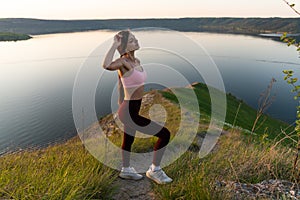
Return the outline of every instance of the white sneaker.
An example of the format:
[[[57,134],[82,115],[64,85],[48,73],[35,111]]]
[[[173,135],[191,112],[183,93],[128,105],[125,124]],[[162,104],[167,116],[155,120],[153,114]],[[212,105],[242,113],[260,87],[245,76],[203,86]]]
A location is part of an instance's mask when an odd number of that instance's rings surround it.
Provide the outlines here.
[[[142,175],[137,173],[135,169],[133,167],[129,167],[127,168],[122,168],[121,173],[120,171],[119,177],[124,178],[122,179],[127,179],[138,180],[143,178],[143,176]]]
[[[161,169],[156,171],[152,171],[150,167],[149,169],[146,173],[146,176],[154,181],[159,184],[164,184],[172,182],[172,179],[166,175],[164,171]]]

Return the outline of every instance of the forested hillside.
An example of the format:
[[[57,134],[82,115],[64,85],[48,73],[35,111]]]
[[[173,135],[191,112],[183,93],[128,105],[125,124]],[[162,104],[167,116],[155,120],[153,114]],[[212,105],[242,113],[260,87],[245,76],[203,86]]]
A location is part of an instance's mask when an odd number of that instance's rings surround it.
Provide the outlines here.
[[[4,18],[0,20],[0,32],[10,32],[28,34],[42,34],[62,32],[71,32],[91,30],[98,30],[105,29],[118,30],[128,28],[151,27],[161,27],[181,31],[213,32],[232,33],[256,35],[260,33],[275,33],[279,32],[300,33],[300,18],[190,18],[168,19],[121,19],[99,20],[45,20],[37,19],[15,18]]]

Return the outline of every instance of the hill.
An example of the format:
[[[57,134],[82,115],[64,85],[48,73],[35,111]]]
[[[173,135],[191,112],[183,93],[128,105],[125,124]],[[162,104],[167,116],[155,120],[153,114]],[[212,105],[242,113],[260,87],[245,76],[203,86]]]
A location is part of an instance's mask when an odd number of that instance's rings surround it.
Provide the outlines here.
[[[0,41],[11,41],[26,40],[32,38],[32,37],[26,34],[21,34],[6,32],[0,32]]]
[[[0,199],[119,199],[114,197],[122,197],[122,199],[145,199],[146,193],[159,199],[254,199],[244,194],[238,193],[227,184],[225,188],[222,185],[231,181],[250,184],[272,179],[284,179],[293,182],[292,169],[293,148],[287,146],[293,146],[291,139],[283,145],[280,139],[285,137],[280,128],[287,131],[288,125],[266,115],[262,117],[265,122],[255,135],[250,133],[246,129],[251,126],[255,111],[240,100],[227,93],[227,115],[226,120],[227,124],[224,128],[227,132],[220,137],[215,149],[203,159],[199,158],[198,152],[202,141],[205,136],[209,122],[210,104],[207,86],[203,84],[197,83],[185,88],[175,88],[177,94],[188,99],[187,92],[194,90],[198,98],[201,114],[197,134],[190,148],[179,158],[164,170],[174,179],[174,183],[164,186],[153,184],[144,185],[136,183],[134,197],[121,187],[131,186],[130,181],[124,181],[122,186],[117,176],[119,172],[105,166],[87,152],[78,136],[65,143],[53,145],[45,149],[29,150],[0,157]],[[165,125],[172,133],[171,140],[173,139],[180,122],[181,109],[176,97],[170,90],[159,91],[153,90],[145,94],[140,114],[148,117],[150,106],[160,103],[168,113]],[[122,140],[122,131],[116,124],[113,114],[109,114],[84,131],[88,134],[95,134],[95,127],[100,124],[109,140],[119,147]],[[151,137],[149,138],[136,138],[132,152],[147,152],[152,149],[156,139]],[[277,197],[286,199],[285,193],[273,189],[268,195],[258,197]],[[239,128],[232,126],[233,115],[237,117]],[[161,114],[155,111],[151,117],[158,120]],[[266,128],[270,131],[270,137],[268,141],[264,135]],[[140,191],[141,187],[149,187],[147,190]],[[256,195],[260,195],[262,191],[256,191]],[[103,145],[96,148],[104,148]]]

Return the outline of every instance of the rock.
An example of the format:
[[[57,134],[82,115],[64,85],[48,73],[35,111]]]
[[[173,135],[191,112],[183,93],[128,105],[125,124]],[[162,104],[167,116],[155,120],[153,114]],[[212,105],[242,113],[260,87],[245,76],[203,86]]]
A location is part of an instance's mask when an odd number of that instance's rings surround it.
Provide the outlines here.
[[[217,181],[216,184],[216,189],[221,191],[225,191],[235,196],[235,199],[244,199],[244,197],[248,197],[261,198],[261,197],[269,199],[277,199],[278,197],[282,197],[285,199],[299,199],[300,195],[300,187],[296,186],[291,182],[284,180],[277,180],[271,179],[269,180],[265,180],[259,183],[255,184],[251,184],[241,183],[229,181]]]

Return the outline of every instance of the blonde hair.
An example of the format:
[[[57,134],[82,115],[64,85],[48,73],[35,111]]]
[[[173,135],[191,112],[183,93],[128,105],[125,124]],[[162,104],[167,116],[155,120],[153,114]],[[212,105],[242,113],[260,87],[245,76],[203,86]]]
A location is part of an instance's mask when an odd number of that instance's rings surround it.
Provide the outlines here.
[[[128,39],[130,31],[128,30],[123,30],[125,31],[121,31],[116,35],[120,35],[121,37],[121,44],[117,49],[119,53],[121,56],[125,54],[126,53],[127,53],[126,49],[127,47]]]

